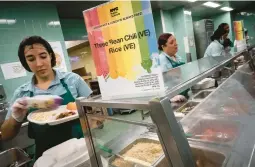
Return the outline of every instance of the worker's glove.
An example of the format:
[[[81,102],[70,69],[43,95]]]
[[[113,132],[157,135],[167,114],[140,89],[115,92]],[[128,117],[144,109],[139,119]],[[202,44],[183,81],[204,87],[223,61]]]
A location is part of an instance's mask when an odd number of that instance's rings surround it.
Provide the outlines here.
[[[172,102],[183,102],[187,100],[185,96],[181,95],[177,95],[171,99],[169,100]]]
[[[26,115],[28,110],[27,105],[26,98],[20,98],[16,100],[13,104],[11,108],[12,108],[12,116],[16,121],[21,123],[21,121],[22,123]]]

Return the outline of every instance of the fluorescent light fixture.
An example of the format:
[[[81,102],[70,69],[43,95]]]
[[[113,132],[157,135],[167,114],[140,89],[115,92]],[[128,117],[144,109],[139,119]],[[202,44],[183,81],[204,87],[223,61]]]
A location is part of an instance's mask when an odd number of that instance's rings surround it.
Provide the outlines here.
[[[60,25],[60,22],[58,21],[51,21],[47,24],[50,26],[56,26]]]
[[[198,0],[186,0],[189,2],[196,2]]]
[[[248,13],[244,12],[239,13],[242,15],[246,15]]]
[[[16,23],[16,19],[0,19],[0,24],[3,24],[12,25]]]
[[[233,9],[234,8],[227,7],[224,7],[220,8],[221,10],[226,11],[232,11]]]
[[[184,14],[189,15],[191,15],[191,11],[184,10]]]
[[[7,19],[7,24],[12,25],[16,23],[16,19]]]
[[[7,24],[7,20],[5,19],[0,19],[0,24]]]
[[[202,5],[213,8],[216,8],[220,6],[220,4],[213,2],[207,2]]]

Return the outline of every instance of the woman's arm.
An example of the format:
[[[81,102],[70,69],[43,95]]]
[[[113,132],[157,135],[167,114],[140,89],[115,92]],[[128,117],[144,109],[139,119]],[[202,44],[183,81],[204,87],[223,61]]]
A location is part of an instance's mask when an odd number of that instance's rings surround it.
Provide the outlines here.
[[[16,90],[14,94],[14,96],[11,101],[9,109],[7,114],[6,119],[2,125],[0,130],[1,132],[1,136],[2,140],[8,140],[13,138],[17,135],[19,131],[25,116],[26,116],[27,111],[26,102],[24,99],[20,99],[20,94],[19,90]]]
[[[5,120],[1,127],[1,136],[2,140],[9,140],[13,138],[18,134],[21,127],[22,123],[18,122],[12,117],[8,118],[10,119]]]

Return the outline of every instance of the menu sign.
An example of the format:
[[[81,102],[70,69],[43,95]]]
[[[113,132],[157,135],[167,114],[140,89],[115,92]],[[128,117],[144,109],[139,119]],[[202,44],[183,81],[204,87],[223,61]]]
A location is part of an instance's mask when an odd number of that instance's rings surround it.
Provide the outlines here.
[[[235,40],[235,44],[233,45],[235,45],[238,52],[243,50],[247,48],[246,39],[244,37],[244,28],[243,21],[235,21],[233,22],[234,26]]]
[[[244,33],[243,30],[243,25],[242,21],[234,21],[234,23],[233,21],[234,25],[235,39],[238,40],[243,40],[244,39],[243,34]]]
[[[113,1],[85,11],[83,13],[87,30],[94,61],[96,68],[97,75],[103,99],[124,98],[138,96],[148,96],[162,93],[164,89],[163,77],[157,62],[157,58],[158,54],[154,24],[150,3],[150,1]]]

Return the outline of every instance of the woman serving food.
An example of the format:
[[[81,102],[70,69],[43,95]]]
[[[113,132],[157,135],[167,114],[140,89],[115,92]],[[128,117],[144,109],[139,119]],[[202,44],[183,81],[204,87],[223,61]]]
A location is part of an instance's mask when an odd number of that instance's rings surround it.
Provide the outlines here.
[[[27,115],[35,110],[28,109],[26,97],[31,97],[39,95],[56,95],[61,97],[62,99],[61,105],[65,105],[70,102],[74,102],[76,97],[88,97],[92,92],[88,86],[80,76],[71,72],[61,72],[52,68],[56,65],[56,57],[49,43],[39,36],[33,36],[26,38],[19,44],[18,55],[21,63],[26,70],[34,73],[32,80],[17,88],[14,93],[11,103],[11,106],[6,117],[6,119],[1,128],[2,135],[2,139],[5,140],[11,139],[15,137],[19,131],[22,123]],[[35,155],[36,159],[41,156],[44,151],[61,143],[69,139],[83,137],[80,123],[78,119],[58,125],[52,126],[35,124],[30,122],[28,126],[28,137],[35,139],[36,150]]]
[[[176,39],[172,34],[168,33],[164,33],[160,35],[158,39],[158,48],[161,52],[161,54],[159,56],[159,62],[162,72],[166,72],[172,69],[180,66],[186,63],[181,59],[181,57],[177,55],[178,49],[178,45]],[[186,101],[189,96],[188,95],[189,88],[183,92],[181,94],[177,95],[170,100],[172,102],[181,102]]]

